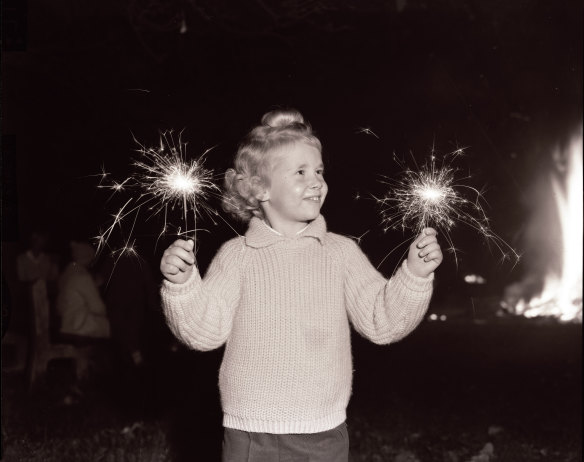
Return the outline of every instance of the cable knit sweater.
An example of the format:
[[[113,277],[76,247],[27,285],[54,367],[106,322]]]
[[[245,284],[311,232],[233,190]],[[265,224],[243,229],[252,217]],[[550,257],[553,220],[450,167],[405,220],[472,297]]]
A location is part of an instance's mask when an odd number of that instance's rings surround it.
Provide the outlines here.
[[[252,219],[245,237],[234,238],[223,245],[212,262],[203,280],[195,269],[189,280],[180,285],[164,280],[161,291],[164,309],[170,329],[185,345],[198,350],[211,350],[227,343],[219,374],[219,383],[225,427],[254,432],[277,433],[315,433],[333,428],[345,421],[352,380],[352,360],[350,340],[350,323],[363,336],[378,344],[387,344],[403,338],[417,326],[426,312],[432,292],[432,275],[427,278],[417,277],[409,271],[405,261],[389,281],[374,268],[355,242],[350,239],[327,231],[324,218],[320,216],[293,239],[281,235],[257,218]]]

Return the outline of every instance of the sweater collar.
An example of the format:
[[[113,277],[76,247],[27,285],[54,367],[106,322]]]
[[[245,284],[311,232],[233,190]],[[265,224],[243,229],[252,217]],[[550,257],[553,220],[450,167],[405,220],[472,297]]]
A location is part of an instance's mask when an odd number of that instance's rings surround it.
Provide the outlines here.
[[[257,217],[253,217],[250,221],[248,229],[245,235],[245,241],[248,246],[256,248],[261,248],[269,246],[282,241],[291,241],[306,237],[316,238],[322,244],[327,230],[325,220],[323,216],[319,215],[316,219],[311,222],[293,238],[289,238],[279,233],[270,227],[261,219]]]

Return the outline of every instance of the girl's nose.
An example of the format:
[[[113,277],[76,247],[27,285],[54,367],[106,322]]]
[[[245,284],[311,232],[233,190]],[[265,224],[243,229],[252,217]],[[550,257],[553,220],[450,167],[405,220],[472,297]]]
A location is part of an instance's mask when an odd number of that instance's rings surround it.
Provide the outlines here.
[[[312,181],[312,183],[310,187],[313,189],[321,189],[323,185],[323,182],[317,177],[315,177]]]

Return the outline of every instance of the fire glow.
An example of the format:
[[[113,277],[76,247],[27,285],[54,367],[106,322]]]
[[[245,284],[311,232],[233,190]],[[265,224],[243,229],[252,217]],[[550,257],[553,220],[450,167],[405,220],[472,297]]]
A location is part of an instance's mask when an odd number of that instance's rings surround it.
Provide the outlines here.
[[[571,321],[582,322],[582,263],[583,249],[582,245],[583,235],[583,203],[582,154],[583,146],[582,133],[570,143],[565,155],[565,174],[563,184],[558,175],[551,175],[551,185],[561,229],[559,254],[561,259],[560,269],[546,274],[541,293],[528,301],[521,299],[515,307],[515,313],[531,318],[544,316],[557,318],[561,321]]]

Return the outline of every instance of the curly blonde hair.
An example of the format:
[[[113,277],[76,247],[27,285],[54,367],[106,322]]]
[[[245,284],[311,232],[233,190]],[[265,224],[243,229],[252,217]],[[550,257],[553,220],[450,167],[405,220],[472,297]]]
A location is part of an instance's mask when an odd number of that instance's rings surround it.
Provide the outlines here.
[[[313,133],[310,124],[305,120],[300,112],[294,109],[279,109],[265,113],[261,120],[261,124],[252,129],[243,139],[239,145],[234,161],[234,168],[227,169],[225,176],[224,192],[222,201],[224,210],[243,222],[247,222],[254,216],[264,218],[258,196],[269,183],[269,174],[272,160],[270,153],[280,147],[298,142],[303,142],[321,151],[322,147],[319,140]]]

